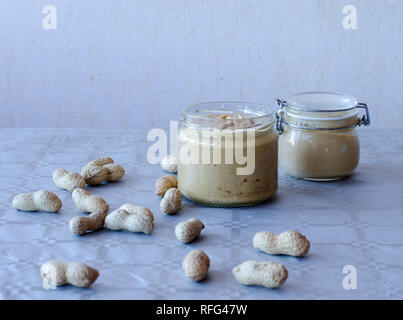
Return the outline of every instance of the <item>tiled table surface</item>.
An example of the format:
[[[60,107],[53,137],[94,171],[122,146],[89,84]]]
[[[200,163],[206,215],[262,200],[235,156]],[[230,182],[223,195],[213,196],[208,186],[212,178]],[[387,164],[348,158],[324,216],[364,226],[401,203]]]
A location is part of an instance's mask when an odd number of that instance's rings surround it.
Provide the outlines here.
[[[403,299],[403,131],[374,131],[360,128],[361,148],[361,160],[358,170],[350,177],[337,182],[319,183],[296,180],[279,171],[279,192],[274,199],[260,206],[236,209],[204,208],[185,201],[182,211],[174,216],[163,215],[159,208],[159,198],[153,194],[154,181],[163,174],[161,168],[147,163],[146,151],[150,143],[146,141],[146,132],[138,130],[116,130],[112,131],[67,129],[1,129],[0,137],[0,299],[335,299]],[[153,235],[137,234],[104,230],[80,237],[70,234],[68,223],[71,218],[80,214],[74,206],[69,192],[58,189],[51,179],[52,170],[59,167],[78,172],[85,163],[100,156],[110,156],[126,168],[126,177],[120,182],[88,188],[90,192],[105,198],[114,210],[126,201],[148,207],[155,213],[156,225]],[[89,290],[67,286],[51,291],[42,290],[39,270],[42,263],[53,258],[69,261],[82,261],[99,269],[100,277]],[[283,264],[289,269],[289,279],[279,290],[244,286],[237,283],[231,275],[232,267],[248,259],[277,261]],[[252,237],[257,231],[266,230],[278,233],[288,229],[295,229],[305,234],[311,241],[311,250],[308,257],[302,258],[271,256],[255,251],[252,245]],[[10,205],[15,194],[33,191],[39,189],[48,189],[59,195],[64,204],[59,213],[19,212]],[[194,283],[185,277],[180,264],[190,249],[199,248],[207,252],[211,260],[211,267],[206,282]],[[199,217],[207,225],[202,236],[192,244],[186,245],[177,242],[173,231],[176,223],[192,217]],[[343,268],[348,264],[357,268],[357,290],[343,289]]]

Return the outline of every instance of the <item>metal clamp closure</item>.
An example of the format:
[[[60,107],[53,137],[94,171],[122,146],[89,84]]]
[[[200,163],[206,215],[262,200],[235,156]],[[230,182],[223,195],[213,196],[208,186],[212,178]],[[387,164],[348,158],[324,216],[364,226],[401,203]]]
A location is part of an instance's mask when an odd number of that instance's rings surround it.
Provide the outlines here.
[[[283,120],[284,110],[282,110],[285,105],[286,105],[286,101],[279,99],[277,99],[277,103],[280,107],[280,110],[277,111],[275,117],[276,115],[276,129],[279,135],[281,135],[284,131],[284,129],[282,127]]]
[[[365,103],[357,103],[356,108],[360,108],[365,109],[365,114],[360,118],[358,120],[356,125],[342,127],[332,128],[320,128],[314,127],[300,126],[294,125],[289,123],[284,120],[284,108],[287,104],[286,100],[277,99],[277,103],[280,108],[276,113],[276,129],[279,135],[283,134],[284,130],[283,125],[286,125],[293,128],[308,130],[328,131],[329,130],[342,130],[351,129],[357,126],[365,125],[363,126],[369,126],[371,122],[370,120],[369,109]]]
[[[365,126],[369,126],[371,122],[370,119],[369,110],[366,104],[364,103],[357,103],[356,107],[365,109],[366,114],[362,116],[359,120],[357,124],[359,126],[363,125]]]

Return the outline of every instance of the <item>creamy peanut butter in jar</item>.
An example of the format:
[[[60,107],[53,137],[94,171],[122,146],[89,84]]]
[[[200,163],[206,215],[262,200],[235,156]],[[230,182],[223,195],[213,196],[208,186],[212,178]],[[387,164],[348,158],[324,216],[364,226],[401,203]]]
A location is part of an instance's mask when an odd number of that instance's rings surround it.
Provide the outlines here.
[[[178,187],[184,196],[190,200],[207,206],[245,206],[260,203],[272,197],[277,192],[277,179],[278,137],[274,123],[274,112],[266,106],[239,102],[218,102],[216,103],[206,103],[188,107],[183,110],[179,140]]]
[[[370,124],[369,112],[366,104],[358,103],[354,97],[344,94],[328,92],[307,92],[291,96],[285,101],[277,100],[281,108],[277,113],[277,128],[280,134],[279,143],[279,159],[281,167],[290,175],[302,179],[318,181],[327,181],[340,179],[352,173],[356,168],[359,162],[360,146],[356,128],[358,126]],[[364,109],[365,114],[360,117],[358,109]]]

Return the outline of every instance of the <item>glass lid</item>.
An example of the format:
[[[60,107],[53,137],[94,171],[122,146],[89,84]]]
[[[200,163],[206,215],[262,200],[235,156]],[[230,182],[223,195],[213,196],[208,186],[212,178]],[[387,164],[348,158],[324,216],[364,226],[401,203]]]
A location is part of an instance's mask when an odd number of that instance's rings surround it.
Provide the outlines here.
[[[345,94],[333,92],[305,92],[292,95],[286,101],[284,105],[286,107],[296,110],[312,112],[334,112],[345,111],[353,109],[357,106],[357,100],[352,96]]]

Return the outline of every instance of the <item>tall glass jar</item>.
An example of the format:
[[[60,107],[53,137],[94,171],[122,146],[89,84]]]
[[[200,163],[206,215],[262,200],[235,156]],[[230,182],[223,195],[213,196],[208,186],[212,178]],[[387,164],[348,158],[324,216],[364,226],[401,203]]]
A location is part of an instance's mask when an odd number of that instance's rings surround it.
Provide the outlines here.
[[[182,113],[181,125],[179,138],[178,188],[185,197],[197,203],[210,206],[243,206],[257,204],[270,198],[277,192],[277,184],[278,168],[277,164],[278,154],[278,136],[274,126],[275,119],[273,110],[262,105],[240,102],[214,102],[190,106],[185,108]]]
[[[356,130],[358,126],[371,124],[367,104],[359,103],[354,97],[344,94],[329,92],[307,92],[293,95],[284,101],[278,100],[280,109],[277,113],[277,128],[280,135],[279,142],[279,159],[281,167],[290,175],[302,179],[318,181],[327,181],[340,179],[352,173],[356,168],[359,162],[360,148],[359,140]],[[365,114],[360,117],[358,109],[364,109]]]

